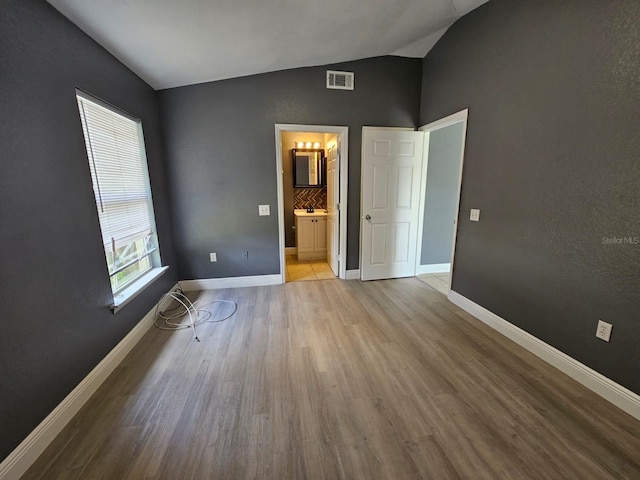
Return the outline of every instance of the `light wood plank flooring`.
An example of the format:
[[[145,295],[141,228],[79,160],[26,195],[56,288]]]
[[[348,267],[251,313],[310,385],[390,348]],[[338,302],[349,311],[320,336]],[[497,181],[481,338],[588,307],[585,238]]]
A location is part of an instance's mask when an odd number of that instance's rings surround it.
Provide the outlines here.
[[[200,292],[199,299],[233,299],[240,305],[237,314],[225,322],[203,326],[199,332],[202,342],[196,343],[189,331],[168,332],[152,329],[23,478],[28,479],[430,479],[640,479],[640,423],[449,303],[445,297],[415,278],[375,282],[343,281],[300,282],[277,286]],[[214,316],[225,313],[213,308]]]

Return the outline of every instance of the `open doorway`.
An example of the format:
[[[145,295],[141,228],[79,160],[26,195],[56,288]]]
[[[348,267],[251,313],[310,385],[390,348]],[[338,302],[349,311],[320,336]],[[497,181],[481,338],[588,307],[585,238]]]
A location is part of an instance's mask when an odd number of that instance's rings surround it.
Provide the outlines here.
[[[468,113],[467,109],[424,126],[419,129],[425,132],[425,141],[423,173],[423,193],[421,203],[419,234],[421,241],[418,246],[419,252],[416,273],[420,279],[439,292],[448,295],[453,277],[453,267],[458,215]]]
[[[348,128],[336,126],[300,125],[276,124],[276,165],[278,176],[278,213],[280,256],[282,282],[346,277],[346,218],[348,143]]]
[[[405,128],[383,127],[363,127],[362,154],[360,276],[361,280],[370,280],[417,276],[441,293],[448,295],[453,277],[453,269],[468,110],[464,110],[420,128],[418,132]]]

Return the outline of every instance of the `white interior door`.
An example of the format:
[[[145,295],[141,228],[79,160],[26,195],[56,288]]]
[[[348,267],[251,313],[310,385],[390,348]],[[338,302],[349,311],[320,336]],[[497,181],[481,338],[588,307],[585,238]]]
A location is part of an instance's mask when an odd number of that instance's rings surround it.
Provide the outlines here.
[[[417,250],[417,236],[419,220],[420,185],[423,155],[424,132],[364,127],[363,134],[361,220],[361,280],[368,280],[414,276]]]
[[[336,136],[327,143],[327,246],[327,259],[331,269],[337,277],[339,274],[339,246],[340,242],[339,225],[339,149],[338,141],[339,136]]]

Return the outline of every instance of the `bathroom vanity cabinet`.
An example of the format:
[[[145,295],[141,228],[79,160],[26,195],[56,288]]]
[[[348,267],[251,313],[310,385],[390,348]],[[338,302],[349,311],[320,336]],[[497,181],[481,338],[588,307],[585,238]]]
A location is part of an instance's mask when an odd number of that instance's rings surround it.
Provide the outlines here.
[[[297,256],[299,260],[305,260],[326,259],[327,253],[327,214],[323,211],[308,213],[304,210],[295,210],[296,240]]]

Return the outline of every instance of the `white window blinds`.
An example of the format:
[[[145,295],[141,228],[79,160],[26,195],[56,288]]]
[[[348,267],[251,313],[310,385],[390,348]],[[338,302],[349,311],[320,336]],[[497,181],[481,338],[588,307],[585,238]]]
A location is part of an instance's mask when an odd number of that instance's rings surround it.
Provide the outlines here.
[[[157,244],[152,200],[150,191],[141,122],[102,105],[78,92],[77,97],[101,229],[103,244],[111,276],[121,272],[156,250]],[[112,279],[114,289],[123,286],[123,282]],[[147,260],[145,268],[152,268]],[[145,273],[136,268],[136,274]]]

